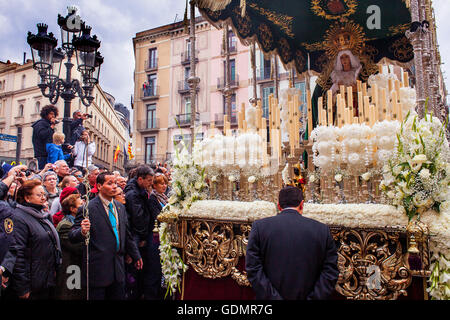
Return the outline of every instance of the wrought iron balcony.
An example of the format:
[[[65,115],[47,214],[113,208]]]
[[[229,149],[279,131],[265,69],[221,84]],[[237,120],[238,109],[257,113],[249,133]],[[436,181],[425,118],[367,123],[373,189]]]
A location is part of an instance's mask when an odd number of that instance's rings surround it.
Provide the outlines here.
[[[155,58],[145,61],[145,70],[148,71],[152,71],[158,69],[158,58]]]
[[[180,80],[182,81],[178,81],[178,92],[181,94],[189,93],[190,91],[189,82],[188,84],[187,80]],[[198,85],[196,88],[197,93],[198,92],[200,88]]]
[[[220,127],[224,126],[224,116],[227,114],[215,114],[215,126]],[[235,112],[231,114],[231,118],[227,120],[229,121],[231,125],[238,125],[237,116]]]
[[[191,120],[192,114],[190,113],[186,113],[188,114],[182,114],[176,115],[176,117],[177,123],[181,126],[191,125]],[[199,113],[195,113],[195,120],[198,121],[200,120],[200,115]]]
[[[185,65],[190,63],[191,54],[190,49],[189,51],[185,51],[181,53],[181,62],[184,66]],[[195,62],[198,63],[198,59],[199,51],[197,50],[195,50]]]
[[[137,131],[141,132],[145,132],[158,131],[160,128],[160,119],[158,118],[149,118],[145,120],[138,120],[137,123]]]
[[[236,75],[230,79],[230,88],[238,88],[239,86],[239,77],[240,76]],[[223,90],[225,87],[225,77],[219,77],[221,78],[217,78],[217,89],[219,90]]]
[[[159,86],[149,86],[145,88],[142,88],[142,99],[146,100],[147,99],[155,99],[159,98]]]
[[[230,54],[234,54],[237,53],[237,41],[232,41],[231,43],[230,41],[229,48],[229,52]],[[222,47],[221,52],[222,56],[225,55],[225,48],[222,44]]]

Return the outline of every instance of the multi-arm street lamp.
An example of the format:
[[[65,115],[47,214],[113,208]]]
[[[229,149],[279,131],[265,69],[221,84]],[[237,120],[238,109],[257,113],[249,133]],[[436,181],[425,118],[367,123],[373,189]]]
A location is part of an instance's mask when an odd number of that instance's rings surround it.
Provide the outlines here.
[[[98,83],[101,65],[104,59],[98,51],[100,43],[96,35],[90,36],[91,28],[84,23],[76,13],[77,9],[73,7],[68,7],[68,16],[64,17],[58,14],[58,21],[61,31],[62,48],[56,49],[57,45],[57,40],[52,33],[47,33],[48,26],[44,24],[37,24],[38,34],[28,33],[27,41],[31,48],[33,63],[33,68],[38,71],[41,81],[38,85],[43,95],[48,98],[52,104],[56,104],[60,96],[64,101],[63,132],[68,140],[71,134],[70,130],[71,102],[77,95],[85,106],[89,106],[94,99],[92,94],[94,86]],[[75,53],[78,66],[77,70],[81,73],[82,82],[76,79],[72,79],[71,75],[71,71],[74,65],[71,60]],[[60,78],[61,64],[66,57],[66,73],[65,78]]]

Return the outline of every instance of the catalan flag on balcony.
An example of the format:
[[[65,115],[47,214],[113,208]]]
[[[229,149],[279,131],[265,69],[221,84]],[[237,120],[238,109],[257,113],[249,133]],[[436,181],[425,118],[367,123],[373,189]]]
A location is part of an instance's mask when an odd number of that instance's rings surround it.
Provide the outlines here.
[[[128,150],[129,158],[130,160],[134,158],[134,156],[132,152],[132,145],[130,141],[128,145]]]
[[[114,154],[114,163],[115,163],[117,162],[120,151],[120,145],[117,145],[117,147]]]

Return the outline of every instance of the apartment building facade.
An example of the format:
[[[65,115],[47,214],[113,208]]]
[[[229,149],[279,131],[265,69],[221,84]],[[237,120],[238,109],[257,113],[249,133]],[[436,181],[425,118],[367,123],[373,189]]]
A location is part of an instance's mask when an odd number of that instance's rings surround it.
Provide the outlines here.
[[[15,136],[18,132],[18,127],[22,127],[21,153],[20,162],[29,164],[34,158],[34,152],[31,138],[33,130],[31,124],[40,119],[40,111],[45,105],[49,104],[49,100],[43,96],[38,86],[40,79],[32,64],[32,60],[28,60],[23,64],[7,62],[0,62],[0,133]],[[93,90],[94,102],[86,108],[78,97],[73,100],[71,106],[71,113],[77,110],[91,114],[93,117],[84,121],[84,126],[92,132],[92,136],[96,144],[96,152],[93,158],[93,162],[111,170],[117,170],[124,173],[124,155],[123,150],[129,136],[128,132],[117,115],[108,99],[109,94],[105,93],[97,84]],[[15,160],[17,143],[0,140],[0,162],[11,162]],[[64,101],[60,98],[56,105],[59,112],[59,120],[62,120],[64,109]],[[122,151],[117,162],[113,162],[114,152],[118,144]],[[62,132],[62,121],[56,126],[56,130]],[[78,72],[72,71],[72,77],[78,77]]]
[[[135,80],[133,142],[136,162],[142,163],[163,162],[171,159],[181,138],[189,145],[191,137],[191,94],[187,80],[190,75],[190,63],[191,51],[190,36],[182,22],[178,22],[137,33],[133,40],[135,59]],[[253,95],[253,86],[250,48],[242,44],[230,28],[225,33],[223,29],[217,29],[201,17],[197,17],[195,35],[196,76],[200,78],[195,103],[196,139],[204,138],[212,124],[219,129],[223,129],[224,115],[230,114],[231,129],[237,129],[237,115],[243,103],[248,104]],[[275,88],[273,59],[265,56],[258,48],[256,52],[257,86],[257,94],[262,103],[263,110],[268,118],[268,97],[275,92]],[[231,95],[231,111],[229,111],[224,93],[226,72],[226,58],[224,44],[224,37],[228,37],[229,47],[229,64]],[[289,73],[278,60],[278,93],[289,87]],[[306,109],[306,80],[304,76],[300,77],[294,74],[294,86],[302,91],[301,99]]]
[[[133,146],[135,146],[136,161],[144,163],[159,162],[170,160],[178,143],[183,139],[189,144],[191,137],[191,96],[187,80],[190,75],[191,46],[189,36],[182,22],[180,22],[137,33],[133,40],[135,55],[135,89]],[[202,139],[213,122],[216,127],[223,127],[223,115],[227,113],[223,91],[225,84],[225,59],[223,47],[223,32],[215,28],[199,16],[196,20],[196,74],[200,79],[195,102],[196,138]],[[230,64],[232,95],[232,123],[237,125],[236,113],[241,103],[248,102],[248,48],[238,43],[237,39],[230,31],[229,35],[231,46]],[[152,61],[157,56],[157,68],[146,68],[148,61]],[[150,97],[146,97],[145,90],[150,90]],[[156,97],[152,96],[154,90],[159,91]]]

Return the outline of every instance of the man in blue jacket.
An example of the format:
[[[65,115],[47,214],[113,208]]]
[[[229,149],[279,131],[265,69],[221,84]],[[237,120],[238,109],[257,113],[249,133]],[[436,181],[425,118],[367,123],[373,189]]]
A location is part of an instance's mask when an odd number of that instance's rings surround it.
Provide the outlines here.
[[[337,252],[335,244],[327,225],[302,216],[303,208],[303,195],[300,189],[293,187],[288,187],[280,190],[278,207],[281,211],[277,216],[258,220],[253,223],[247,247],[246,262],[246,270],[250,282],[258,300],[321,300],[328,299],[333,291],[338,278],[339,272],[337,265]]]

